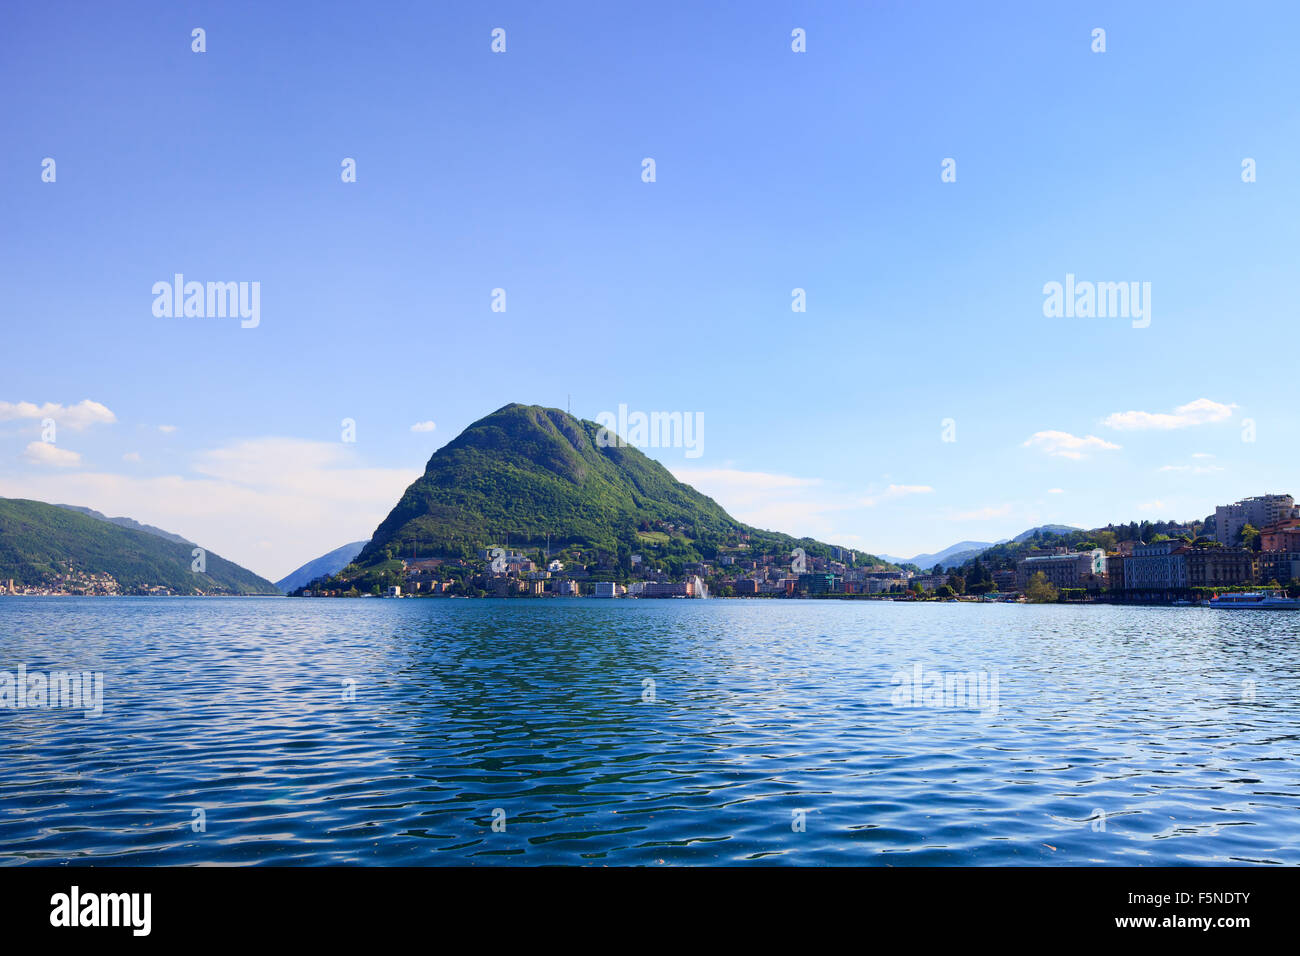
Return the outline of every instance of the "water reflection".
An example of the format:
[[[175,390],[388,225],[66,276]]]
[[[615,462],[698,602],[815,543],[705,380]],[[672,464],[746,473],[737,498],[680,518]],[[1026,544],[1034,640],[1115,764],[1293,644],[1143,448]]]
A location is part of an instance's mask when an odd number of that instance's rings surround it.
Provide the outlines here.
[[[1299,615],[1186,608],[1039,607],[759,601],[327,601],[172,599],[0,599],[0,667],[103,670],[106,710],[98,720],[55,710],[0,710],[7,773],[0,780],[0,862],[534,864],[538,863],[1053,864],[1299,863],[1300,777],[1294,759],[1300,703]],[[997,713],[960,706],[896,706],[894,674],[920,666],[927,675],[998,674]]]

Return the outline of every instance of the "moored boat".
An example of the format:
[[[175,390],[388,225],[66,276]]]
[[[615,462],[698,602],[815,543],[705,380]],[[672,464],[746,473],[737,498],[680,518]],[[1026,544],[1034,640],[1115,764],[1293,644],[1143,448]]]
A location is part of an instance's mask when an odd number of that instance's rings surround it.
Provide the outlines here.
[[[1277,592],[1255,591],[1215,595],[1209,602],[1210,607],[1229,609],[1300,609],[1300,599],[1287,597]]]

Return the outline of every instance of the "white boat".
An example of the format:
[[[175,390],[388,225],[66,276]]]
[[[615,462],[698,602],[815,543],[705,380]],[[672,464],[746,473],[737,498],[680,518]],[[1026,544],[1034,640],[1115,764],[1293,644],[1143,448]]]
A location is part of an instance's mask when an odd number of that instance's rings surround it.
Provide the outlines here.
[[[1274,592],[1255,591],[1215,595],[1209,602],[1209,607],[1229,609],[1300,609],[1300,599],[1286,597]]]

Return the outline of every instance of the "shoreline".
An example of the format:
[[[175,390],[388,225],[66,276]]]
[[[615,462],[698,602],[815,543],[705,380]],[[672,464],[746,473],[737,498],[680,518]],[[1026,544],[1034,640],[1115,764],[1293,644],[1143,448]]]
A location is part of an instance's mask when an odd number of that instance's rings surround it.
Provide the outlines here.
[[[964,605],[998,605],[1060,607],[1157,607],[1210,610],[1300,610],[1300,607],[1211,607],[1195,601],[1147,601],[1104,599],[1076,601],[1038,602],[1021,600],[935,599],[912,599],[857,595],[826,595],[814,597],[779,597],[739,596],[699,598],[650,598],[634,597],[600,598],[591,595],[565,596],[471,597],[467,596],[419,597],[412,595],[393,597],[374,595],[311,597],[277,594],[122,595],[82,595],[66,593],[36,594],[0,594],[0,598],[78,598],[155,600],[178,599],[241,599],[264,600],[285,599],[323,601],[330,600],[475,601],[524,602],[529,603],[587,601],[606,603],[646,602],[657,603],[681,601],[727,601],[801,603],[837,602],[848,603],[882,603],[913,605],[957,604]]]

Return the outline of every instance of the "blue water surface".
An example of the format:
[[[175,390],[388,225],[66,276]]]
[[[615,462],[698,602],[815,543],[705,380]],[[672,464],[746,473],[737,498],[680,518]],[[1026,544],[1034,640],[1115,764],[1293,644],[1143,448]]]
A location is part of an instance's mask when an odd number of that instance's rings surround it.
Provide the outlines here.
[[[0,864],[474,864],[1124,865],[1300,864],[1300,614],[1218,609],[764,600],[368,600],[0,597],[0,671],[94,670],[104,674],[104,712],[97,717],[67,708],[0,708]],[[968,674],[983,697],[958,693]]]

